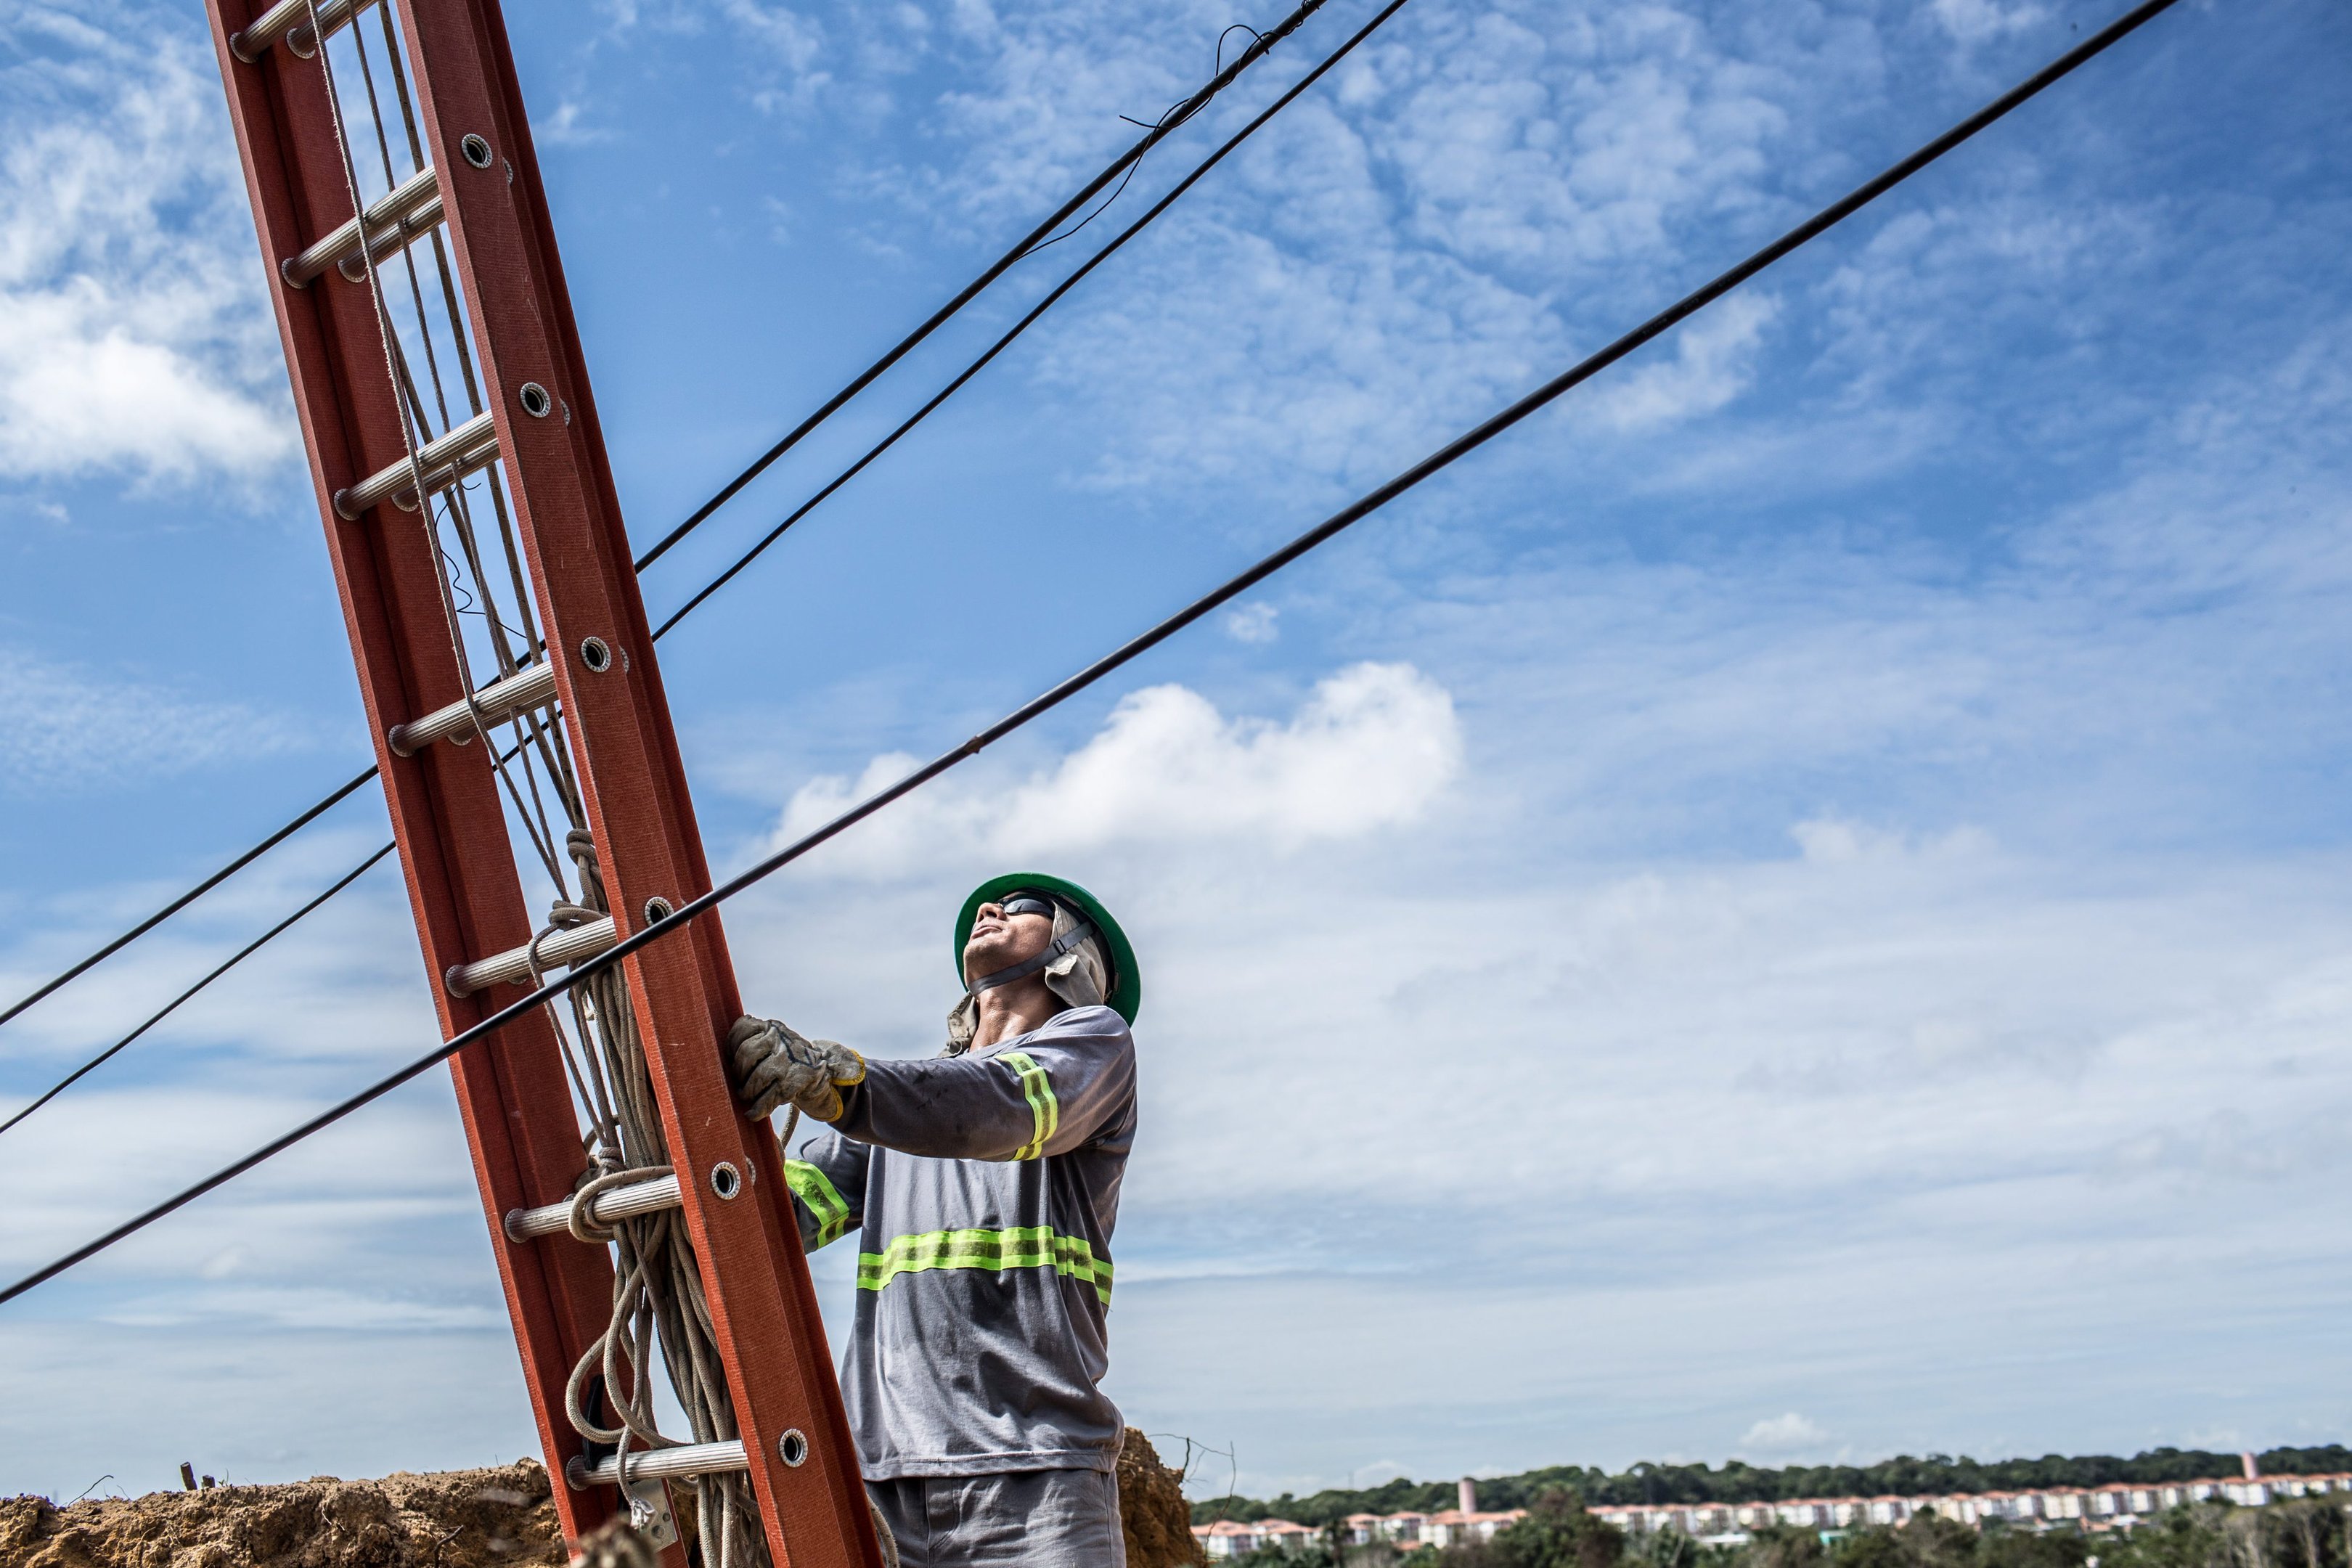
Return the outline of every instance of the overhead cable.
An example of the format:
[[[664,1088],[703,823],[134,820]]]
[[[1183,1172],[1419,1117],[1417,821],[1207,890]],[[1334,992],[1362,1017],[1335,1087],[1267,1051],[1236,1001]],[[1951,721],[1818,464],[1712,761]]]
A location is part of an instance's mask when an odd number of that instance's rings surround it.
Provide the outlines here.
[[[761,473],[877,378],[1015,264],[1048,242],[1053,230],[1113,179],[1126,174],[1160,142],[1190,119],[1328,1],[1307,0],[1189,98],[1170,110],[1141,138],[885,354],[866,368],[632,563],[641,573],[723,506]],[[170,917],[375,776],[379,770],[372,767],[148,919],[0,1012],[1,1026]],[[1073,277],[1051,296],[1057,300],[1075,280]],[[715,583],[698,594],[695,604],[713,591]],[[751,552],[754,556],[774,539],[772,534]],[[1103,258],[1099,255],[1080,270],[1080,276]],[[1154,216],[1169,204],[1164,201],[1153,209]],[[682,614],[663,624],[666,631]],[[926,416],[943,397],[923,409]],[[1124,233],[1110,249],[1130,236]]]
[[[7,1131],[87,1074],[117,1054],[246,959],[334,897],[387,856],[394,846],[387,844],[186,989],[119,1040],[85,1061],[0,1124],[0,1134]]]
[[[142,921],[0,1012],[0,1024],[5,1023],[163,922],[304,826],[376,776],[378,770],[373,765]]]
[[[2,1305],[179,1209],[413,1079],[456,1054],[729,900],[1087,689],[1650,342],[1832,227],[2024,103],[2179,2],[2147,0],[1949,130],[1657,314],[1177,612],[956,747],[766,858],[475,1025],[387,1077],[127,1222],[0,1290]]]
[[[1406,0],[1393,0],[1356,33],[1201,163],[1136,220],[1067,276],[989,347],[891,432],[782,519],[770,531],[672,613],[653,634],[657,639],[749,565],[797,522],[889,448],[957,392],[1093,270],[1153,221],[1217,164],[1312,85],[1401,9]]]
[[[789,529],[942,405],[1097,267],[1161,215],[1194,184],[1306,90],[1402,8],[1406,0],[1394,0],[1197,166],[1132,224],[1065,279],[994,343],[875,447],[803,503],[750,550],[697,592],[650,634],[656,641],[777,541]],[[1,1134],[98,1063],[112,1056],[128,1039],[104,1051],[0,1126]],[[344,886],[394,847],[389,842],[336,886]],[[213,879],[211,886],[268,847],[266,843]],[[133,931],[80,965],[85,969],[131,939]],[[338,793],[336,800],[377,774],[373,767]],[[72,977],[69,973],[17,1005],[26,1006]],[[321,809],[318,807],[272,838],[272,844]],[[181,907],[205,889],[197,889],[173,907]],[[260,940],[265,942],[286,928],[287,921]],[[256,950],[248,947],[231,965]]]
[[[1055,239],[1055,229],[1114,179],[1131,170],[1155,145],[1184,123],[1324,5],[1327,0],[1306,0],[1272,30],[1261,36],[1201,89],[1164,114],[1137,142],[914,330],[786,434],[643,555],[636,563],[640,570],[660,557],[797,443],[1020,260]]]

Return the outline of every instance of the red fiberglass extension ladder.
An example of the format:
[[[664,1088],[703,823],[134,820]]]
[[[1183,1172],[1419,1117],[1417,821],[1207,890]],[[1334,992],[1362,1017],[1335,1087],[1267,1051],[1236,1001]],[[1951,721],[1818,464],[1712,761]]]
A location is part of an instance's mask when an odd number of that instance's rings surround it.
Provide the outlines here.
[[[209,12],[298,406],[419,935],[446,1038],[525,993],[544,972],[599,952],[710,886],[622,522],[497,0],[210,0]],[[719,1046],[740,1005],[719,921],[708,915],[574,992],[566,1019],[542,1007],[452,1059],[456,1088],[562,1525],[572,1541],[616,1512],[630,1512],[683,1568],[668,1484],[693,1482],[709,1568],[805,1568],[881,1563],[772,1135],[736,1110]],[[649,1388],[657,1354],[689,1409],[695,1439],[656,1447]],[[544,868],[556,911],[535,926],[523,886]],[[595,1354],[609,1334],[632,1355]]]

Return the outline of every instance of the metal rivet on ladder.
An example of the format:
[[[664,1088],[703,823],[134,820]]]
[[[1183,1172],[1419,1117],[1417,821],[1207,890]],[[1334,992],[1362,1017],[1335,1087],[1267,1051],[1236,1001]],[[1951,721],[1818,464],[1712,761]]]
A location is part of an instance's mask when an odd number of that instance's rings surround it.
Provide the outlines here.
[[[646,923],[651,925],[667,919],[674,912],[673,906],[665,899],[656,896],[647,900],[644,908]]]
[[[582,660],[591,671],[600,673],[607,669],[612,662],[610,647],[599,637],[591,637],[583,640],[580,648]]]
[[[740,1193],[742,1186],[740,1174],[733,1163],[722,1161],[712,1168],[709,1178],[710,1185],[715,1194],[723,1201],[731,1201]]]
[[[491,164],[493,154],[489,144],[486,139],[476,133],[467,133],[460,141],[460,151],[467,163],[478,169],[488,169]]]
[[[537,382],[526,382],[519,390],[519,402],[526,413],[535,417],[544,417],[552,410],[553,401],[547,390]]]
[[[788,1428],[780,1437],[778,1446],[779,1457],[786,1467],[796,1468],[804,1462],[808,1455],[808,1443],[804,1435],[799,1428]]]

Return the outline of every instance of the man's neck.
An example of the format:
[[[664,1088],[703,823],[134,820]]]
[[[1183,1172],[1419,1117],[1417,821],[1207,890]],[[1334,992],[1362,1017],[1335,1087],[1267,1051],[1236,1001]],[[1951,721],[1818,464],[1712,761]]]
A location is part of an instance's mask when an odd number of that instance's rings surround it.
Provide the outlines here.
[[[984,1050],[1005,1039],[1037,1029],[1062,1009],[1064,1005],[1040,977],[1033,976],[979,993],[977,1026],[970,1049]]]

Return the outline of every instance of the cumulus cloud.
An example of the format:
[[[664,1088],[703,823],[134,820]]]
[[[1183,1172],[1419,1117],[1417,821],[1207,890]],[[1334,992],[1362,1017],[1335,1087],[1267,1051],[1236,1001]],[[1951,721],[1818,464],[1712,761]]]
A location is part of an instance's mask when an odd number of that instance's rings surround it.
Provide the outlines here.
[[[1200,694],[1174,684],[1146,689],[1122,699],[1098,735],[1050,768],[1010,785],[936,785],[820,854],[826,869],[899,870],[951,858],[1035,858],[1121,842],[1244,840],[1287,849],[1310,841],[1349,837],[1420,817],[1462,768],[1462,741],[1453,704],[1445,690],[1408,665],[1362,664],[1325,679],[1287,722],[1225,716]],[[915,758],[877,757],[856,780],[834,775],[814,781],[795,794],[774,837],[779,844],[793,841],[913,769]]]
[[[1743,1454],[1779,1456],[1818,1447],[1828,1439],[1829,1434],[1809,1418],[1793,1411],[1780,1415],[1756,1421],[1740,1438],[1737,1449]]]
[[[0,179],[10,194],[0,218],[0,475],[43,479],[112,469],[145,479],[184,480],[212,472],[251,479],[287,460],[297,449],[237,165],[207,52],[163,16],[140,9],[110,10],[68,21],[54,12],[17,10],[5,25],[25,53],[7,74]]]

